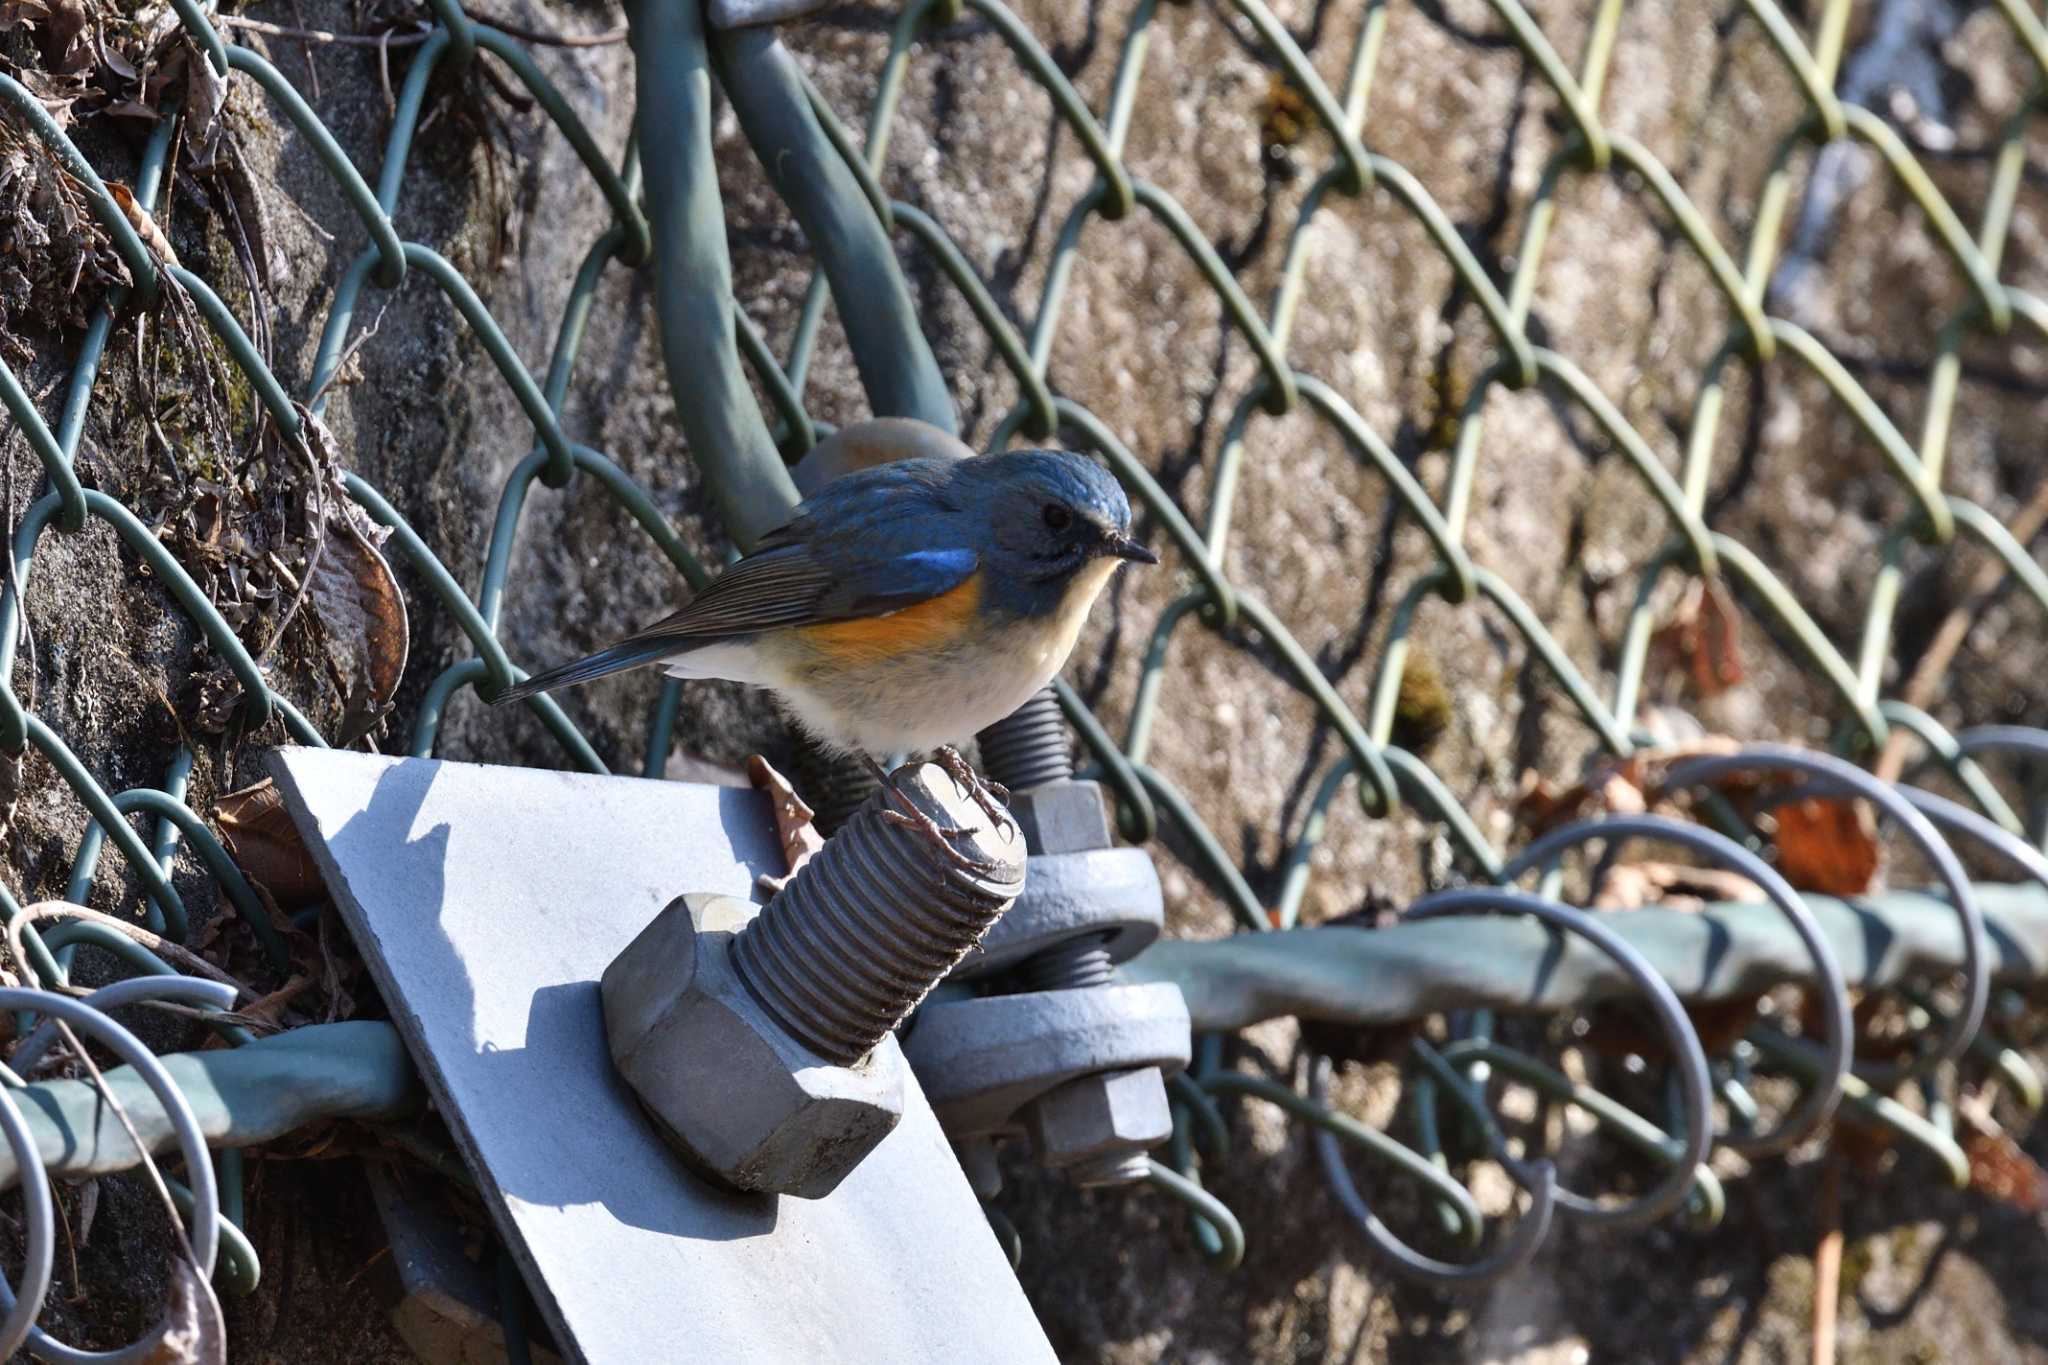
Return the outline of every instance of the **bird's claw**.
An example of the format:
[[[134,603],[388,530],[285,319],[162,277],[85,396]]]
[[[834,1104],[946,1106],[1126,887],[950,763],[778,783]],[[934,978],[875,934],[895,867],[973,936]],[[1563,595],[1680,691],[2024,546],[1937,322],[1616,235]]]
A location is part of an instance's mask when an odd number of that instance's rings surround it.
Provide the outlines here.
[[[933,760],[970,795],[977,805],[990,818],[992,829],[1006,837],[1017,828],[1008,807],[1010,793],[1006,787],[980,775],[958,751],[948,746],[942,746],[933,753]]]
[[[900,827],[914,830],[934,841],[957,866],[978,876],[989,877],[1002,871],[1002,865],[976,856],[955,842],[964,839],[972,842],[978,831],[967,829],[945,829],[929,816],[913,807],[909,810],[887,809],[881,810],[881,818]]]

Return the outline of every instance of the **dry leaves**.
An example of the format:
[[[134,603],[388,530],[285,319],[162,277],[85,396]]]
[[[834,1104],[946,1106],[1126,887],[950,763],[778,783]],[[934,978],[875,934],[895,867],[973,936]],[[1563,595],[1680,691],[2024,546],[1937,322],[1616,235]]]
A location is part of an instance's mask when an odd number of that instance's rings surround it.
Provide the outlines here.
[[[1636,862],[1618,862],[1608,868],[1596,889],[1590,905],[1597,910],[1624,910],[1656,905],[1669,909],[1700,910],[1711,902],[1755,903],[1767,899],[1761,889],[1748,878],[1726,869],[1694,866],[1651,860]]]
[[[134,196],[129,186],[119,181],[107,181],[106,185],[110,194],[153,255],[166,264],[177,267],[180,263],[175,251],[150,214]]]
[[[772,894],[788,883],[825,844],[813,823],[814,812],[797,793],[790,781],[757,753],[747,759],[747,776],[753,787],[768,792],[780,844],[786,860],[786,872],[781,878],[764,874],[759,880],[763,888]]]
[[[10,754],[0,751],[0,845],[10,835],[19,805],[22,788],[24,754]]]
[[[1692,580],[1670,618],[1652,634],[1652,654],[1668,668],[1682,670],[1699,697],[1712,698],[1740,683],[1745,675],[1741,654],[1740,615],[1725,586],[1717,579]]]
[[[82,187],[63,170],[48,147],[14,120],[0,117],[0,355],[24,364],[33,357],[23,337],[37,327],[84,325],[87,310],[109,287],[127,282],[127,274],[106,233],[89,208]]]
[[[226,1333],[220,1304],[209,1282],[196,1271],[187,1255],[175,1257],[171,1275],[171,1291],[164,1336],[142,1359],[146,1365],[224,1365],[226,1358]]]
[[[315,518],[320,530],[310,556],[305,595],[325,630],[329,660],[338,676],[347,712],[374,722],[388,707],[404,673],[409,645],[409,624],[404,598],[380,548],[392,532],[377,523],[347,494],[334,438],[317,416],[300,407],[305,456],[320,484]]]
[[[329,657],[346,681],[345,694],[351,706],[377,715],[387,708],[403,677],[409,646],[409,625],[405,602],[392,571],[375,542],[353,518],[329,515],[326,542],[308,577],[310,602],[326,630]]]
[[[47,71],[67,75],[83,71],[93,64],[94,54],[92,38],[93,16],[82,0],[0,0],[0,32],[23,27],[34,34]]]
[[[236,861],[250,881],[268,893],[278,906],[289,911],[321,902],[326,894],[320,875],[272,780],[268,780],[220,797],[213,815]]]
[[[403,593],[380,548],[392,535],[348,495],[331,434],[306,407],[298,406],[299,432],[276,433],[281,453],[295,459],[266,461],[263,483],[194,481],[195,495],[180,522],[177,549],[210,600],[240,635],[288,593],[290,601],[272,615],[267,641],[254,651],[259,668],[267,665],[301,614],[318,626],[313,638],[338,696],[341,713],[332,730],[336,747],[347,747],[382,721],[404,676],[409,652],[409,616]],[[224,670],[203,680],[194,719],[201,729],[221,730],[243,698],[240,680]],[[285,530],[295,510],[303,529],[294,534]],[[287,482],[295,462],[300,479]]]
[[[1518,825],[1531,839],[1572,821],[1600,816],[1638,814],[1666,808],[1661,780],[1673,762],[1702,755],[1735,753],[1741,746],[1734,740],[1719,736],[1707,737],[1657,750],[1642,749],[1624,759],[1603,758],[1595,762],[1581,781],[1564,789],[1532,771],[1525,771],[1512,813]]]
[[[2021,1148],[2010,1134],[1987,1119],[1976,1118],[1965,1122],[1960,1141],[1968,1160],[1971,1188],[2030,1215],[2048,1211],[2048,1173]]]
[[[1864,803],[1834,798],[1809,797],[1773,807],[1778,868],[1790,884],[1800,890],[1850,898],[1868,891],[1876,880],[1880,859],[1875,818]]]

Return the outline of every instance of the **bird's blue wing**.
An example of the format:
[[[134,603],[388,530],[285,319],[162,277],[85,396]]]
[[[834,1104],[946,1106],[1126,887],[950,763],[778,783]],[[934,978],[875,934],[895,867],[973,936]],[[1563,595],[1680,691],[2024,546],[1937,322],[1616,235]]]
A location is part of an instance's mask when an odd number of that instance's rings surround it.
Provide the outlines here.
[[[892,554],[835,553],[829,559],[802,545],[792,545],[741,559],[677,612],[631,637],[627,643],[713,639],[879,615],[909,607],[956,588],[974,572],[979,559],[971,549],[920,549]]]
[[[957,588],[974,574],[979,563],[970,532],[945,486],[950,461],[913,458],[842,478],[802,505],[788,524],[763,537],[755,553],[734,564],[677,612],[595,654],[536,675],[492,697],[496,704],[619,672],[715,640],[752,635],[769,630],[869,618],[908,608]]]

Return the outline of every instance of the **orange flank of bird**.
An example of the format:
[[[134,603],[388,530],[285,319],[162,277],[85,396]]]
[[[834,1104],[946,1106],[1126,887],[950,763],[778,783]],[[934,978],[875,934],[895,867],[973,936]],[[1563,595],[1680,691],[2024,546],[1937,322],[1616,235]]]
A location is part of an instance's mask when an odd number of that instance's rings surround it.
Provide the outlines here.
[[[883,660],[907,653],[941,649],[959,639],[979,608],[982,590],[982,572],[977,571],[955,588],[925,601],[886,615],[799,627],[797,635],[839,665]]]

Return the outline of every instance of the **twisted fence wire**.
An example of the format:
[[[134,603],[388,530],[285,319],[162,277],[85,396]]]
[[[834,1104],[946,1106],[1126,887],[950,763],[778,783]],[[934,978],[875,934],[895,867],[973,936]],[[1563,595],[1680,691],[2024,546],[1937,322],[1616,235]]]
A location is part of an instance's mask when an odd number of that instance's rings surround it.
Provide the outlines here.
[[[1156,621],[1121,740],[1062,683],[1057,698],[1118,798],[1119,825],[1131,840],[1150,841],[1167,821],[1247,932],[1295,926],[1328,810],[1353,782],[1366,815],[1384,819],[1405,802],[1437,821],[1477,881],[1504,884],[1511,868],[1426,763],[1391,740],[1414,619],[1425,599],[1491,604],[1567,694],[1600,749],[1625,757],[1645,741],[1638,719],[1659,578],[1670,570],[1729,580],[1838,698],[1844,750],[1867,757],[1896,726],[1911,732],[2000,830],[2024,831],[1976,756],[2036,736],[1950,735],[1929,715],[1884,694],[1883,672],[1910,548],[1977,540],[2045,612],[2048,576],[1988,510],[1944,492],[1943,474],[1965,338],[1978,331],[2019,344],[2048,337],[2048,303],[1999,281],[2037,91],[2006,123],[1975,238],[1895,130],[1834,92],[1851,7],[1828,0],[1809,43],[1771,0],[1744,0],[1806,102],[1803,121],[1784,135],[1762,187],[1740,264],[1652,152],[1604,125],[1599,111],[1624,7],[1600,0],[1574,72],[1518,0],[1490,0],[1501,26],[1556,96],[1570,129],[1529,200],[1511,277],[1494,280],[1412,170],[1370,149],[1368,111],[1390,7],[1372,0],[1335,90],[1262,0],[1229,4],[1314,112],[1332,151],[1290,226],[1279,285],[1261,313],[1188,210],[1123,160],[1154,24],[1210,22],[1140,0],[1126,26],[1105,113],[1099,118],[1027,27],[998,0],[912,0],[896,22],[860,144],[806,81],[804,101],[876,222],[927,258],[960,294],[1020,392],[992,444],[1070,436],[1108,462],[1176,547],[1193,584]],[[640,208],[641,164],[632,146],[614,166],[519,41],[435,0],[436,28],[412,53],[373,188],[277,68],[250,47],[224,41],[195,0],[173,0],[183,29],[216,72],[247,78],[298,131],[344,195],[368,243],[337,284],[304,400],[295,400],[206,281],[153,255],[92,167],[24,86],[0,75],[0,99],[76,180],[128,271],[136,305],[182,290],[243,372],[285,441],[303,441],[345,356],[361,292],[425,277],[470,326],[534,429],[534,447],[506,479],[474,596],[379,490],[351,473],[342,490],[380,525],[475,651],[438,674],[413,718],[411,752],[430,755],[449,700],[464,687],[493,692],[524,676],[497,634],[521,513],[534,481],[560,491],[580,469],[630,514],[689,588],[706,575],[647,492],[602,453],[572,441],[559,419],[599,280],[614,262],[634,269],[658,250],[659,229]],[[178,940],[188,925],[169,867],[180,844],[190,844],[273,957],[279,952],[260,903],[208,825],[181,800],[190,751],[173,754],[162,786],[110,794],[11,685],[23,598],[41,540],[103,519],[150,569],[243,685],[247,720],[309,745],[327,741],[283,695],[174,556],[118,500],[82,484],[74,464],[96,376],[125,296],[114,290],[89,322],[55,428],[0,359],[0,400],[25,434],[49,484],[15,531],[12,577],[0,602],[0,748],[46,758],[90,815],[68,899],[82,901],[108,839],[144,887],[148,926]],[[537,382],[459,269],[397,227],[407,168],[432,73],[482,59],[506,65],[574,149],[613,216],[573,282],[546,376]],[[1507,581],[1473,560],[1464,543],[1492,393],[1540,387],[1592,417],[1664,512],[1671,539],[1644,567],[1607,701]],[[1096,174],[1059,229],[1028,330],[1009,318],[940,220],[885,190],[889,138],[920,35],[973,12],[1044,91]],[[1416,219],[1492,332],[1496,353],[1466,400],[1437,498],[1341,392],[1287,359],[1321,214],[1376,188]],[[1234,400],[1197,525],[1102,416],[1054,389],[1050,376],[1073,266],[1089,234],[1151,220],[1185,253],[1256,360],[1256,379]],[[1810,370],[1864,432],[1913,506],[1885,541],[1853,662],[1751,550],[1707,524],[1707,481],[1731,363],[1787,360]],[[1311,410],[1380,475],[1437,560],[1405,588],[1363,707],[1355,711],[1274,612],[1224,570],[1234,500],[1259,420]],[[1662,456],[1569,356],[1534,342],[1527,326],[1561,186],[1572,176],[1622,176],[1670,219],[1727,304],[1728,333],[1701,374],[1681,451]],[[1868,145],[1921,213],[1968,294],[1937,334],[1917,446],[1819,339],[1764,307],[1801,150],[1847,137]],[[1284,856],[1282,892],[1270,910],[1173,780],[1148,762],[1174,636],[1190,618],[1246,648],[1245,630],[1272,651],[1344,745]],[[1427,1182],[1437,1165],[1331,1108],[1318,1078],[1307,1094],[1226,1071],[1209,1037],[1193,1079],[1175,1085],[1176,1136],[1150,1184],[1187,1203],[1203,1246],[1224,1262],[1242,1254],[1244,1232],[1199,1182],[1192,1137],[1220,1157],[1219,1093],[1256,1094],[1319,1127],[1329,1178],[1349,1189],[1334,1142],[1374,1151]],[[1700,1210],[1719,1206],[1711,1175],[1688,1158],[1705,1133],[1696,1102],[1670,1133],[1487,1040],[1482,1032],[1437,1054],[1418,1051],[1419,1079],[1484,1121],[1477,1068],[1492,1066],[1592,1109],[1601,1125],[1662,1156]],[[800,455],[820,432],[802,402],[829,288],[821,270],[807,291],[785,366],[742,311],[716,345],[737,347],[768,395],[785,456]],[[76,920],[47,935],[21,929],[27,961],[44,986],[61,986],[77,942],[111,947],[144,973],[171,968],[127,939]],[[686,427],[737,539],[774,512],[781,485],[745,490],[726,449],[694,442],[704,418],[679,391]],[[1885,1096],[1778,1037],[1758,1047],[1822,1088],[1806,1114],[1843,1100],[1885,1117]],[[528,701],[570,763],[596,773],[607,765],[556,703]],[[1967,1006],[1920,1061],[1929,1068],[1972,1041],[1986,982],[1979,962],[1965,983]],[[134,177],[138,203],[157,204],[177,123],[163,119]],[[2000,0],[2016,44],[2047,75],[2048,28],[2018,0]],[[645,773],[661,775],[680,692],[667,686],[650,719]],[[1524,1228],[1494,1261],[1533,1255],[1553,1202],[1545,1174]],[[909,410],[952,424],[914,384],[886,401],[864,371],[876,411]],[[1733,1112],[1743,1104],[1739,1083],[1724,1074],[1718,1090]],[[153,844],[128,822],[134,812],[158,817]],[[1928,1125],[1900,1109],[1888,1121],[1916,1133]],[[20,902],[0,887],[0,908],[18,919]]]

